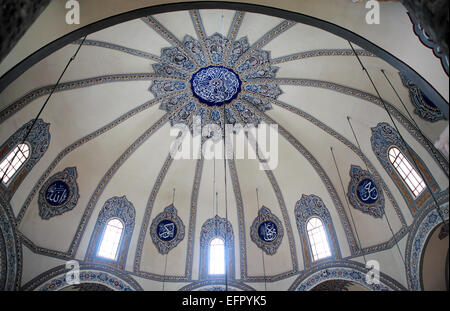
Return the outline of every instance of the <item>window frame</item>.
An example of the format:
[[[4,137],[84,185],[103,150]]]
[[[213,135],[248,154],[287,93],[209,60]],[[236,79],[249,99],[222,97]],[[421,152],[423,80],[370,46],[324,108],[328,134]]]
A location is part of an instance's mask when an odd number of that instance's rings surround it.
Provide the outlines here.
[[[218,236],[216,236],[211,239],[208,244],[208,270],[207,272],[208,276],[215,277],[225,276],[227,273],[227,257],[226,250],[225,241],[222,237]],[[211,273],[211,256],[212,242],[216,240],[218,240],[222,241],[223,253],[223,273]]]
[[[409,157],[405,155],[399,147],[395,145],[391,145],[387,150],[387,158],[389,163],[393,168],[394,170],[411,194],[414,200],[418,198],[425,192],[427,188],[426,184],[421,175],[417,170],[413,164],[411,164]],[[411,165],[411,170],[407,173],[405,178],[403,177],[398,168],[394,164],[401,155],[403,158],[400,163],[406,162],[410,167]],[[413,190],[406,180],[407,178],[410,182],[412,180],[408,177],[412,174],[415,179],[418,179],[414,176],[413,171],[421,179],[418,184]],[[399,153],[395,157],[394,162],[391,161],[391,157],[390,153],[392,149],[396,149]],[[421,191],[416,195],[413,191],[417,190],[417,186],[421,186],[423,182],[423,187]]]
[[[5,174],[6,175],[8,168],[6,168],[4,175],[0,172],[0,179],[2,180],[0,183],[2,186],[8,188],[18,175],[19,172],[23,170],[23,169],[26,164],[30,159],[31,158],[33,149],[32,150],[31,144],[26,141],[24,142],[15,144],[13,148],[11,148],[9,152],[0,160],[0,164],[8,158],[15,150],[17,148],[21,145],[25,145],[28,147],[28,151],[29,153],[24,162],[23,161],[8,180],[6,183],[2,181]],[[23,155],[23,152],[19,149],[19,150]],[[14,156],[12,160],[14,160]]]
[[[119,255],[121,251],[122,247],[122,242],[124,237],[125,225],[121,218],[116,217],[112,217],[107,220],[103,226],[102,231],[102,233],[100,237],[97,249],[95,255],[98,258],[102,260],[113,262],[117,262],[119,258]],[[116,251],[115,258],[113,259],[106,257],[102,256],[99,254],[105,235],[108,225],[112,220],[117,220],[121,223],[122,227],[120,238],[118,242],[117,250]]]
[[[321,218],[316,215],[314,215],[309,217],[305,223],[305,230],[307,241],[308,241],[309,249],[311,256],[312,263],[320,262],[320,261],[329,259],[333,257],[334,256],[330,239],[327,228],[324,224],[324,222]],[[313,218],[317,218],[320,222],[325,236],[325,240],[327,244],[329,255],[325,257],[319,258],[316,259],[315,256],[308,228],[308,225]]]

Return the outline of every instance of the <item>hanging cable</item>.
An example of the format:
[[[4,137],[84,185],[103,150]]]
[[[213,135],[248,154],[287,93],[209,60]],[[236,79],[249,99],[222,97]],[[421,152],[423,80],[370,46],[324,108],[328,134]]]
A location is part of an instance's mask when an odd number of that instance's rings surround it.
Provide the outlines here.
[[[226,157],[227,159],[226,153],[227,155],[226,148],[226,136],[225,129],[226,121],[225,106],[224,104],[223,113],[224,117],[223,132],[223,142],[224,140],[223,149],[224,157],[223,161],[224,165],[224,184],[225,190],[224,188],[225,204],[225,214],[226,222],[225,237],[225,241],[227,241],[226,236],[227,238],[228,220],[228,214],[227,193],[227,172]],[[229,257],[228,259],[229,252],[227,247],[226,249],[226,259],[227,261],[225,267],[225,277],[226,291],[228,291],[228,265]],[[227,245],[227,242],[225,242],[225,245]],[[227,246],[231,248],[231,245]]]
[[[343,191],[346,202],[347,203],[347,207],[350,213],[351,218],[358,242],[359,246],[359,249],[363,257],[365,264],[367,264],[366,258],[364,253],[362,247],[359,237],[358,233],[351,210],[349,204],[345,190],[338,167],[332,147],[330,147],[330,148],[334,162],[335,165],[337,170],[340,181]]]
[[[167,261],[168,253],[166,253],[165,258],[164,276],[163,281],[162,291],[165,291],[165,285],[166,275]]]
[[[162,291],[165,291],[165,285],[166,275],[167,261],[168,253],[166,253],[165,258],[164,275],[163,282]],[[172,201],[172,205],[174,205],[175,193],[175,188],[173,188]]]
[[[215,158],[215,154],[214,152],[213,167],[213,217],[216,215],[218,215],[217,202],[216,182],[216,175]],[[216,209],[215,213],[214,214],[214,209]]]
[[[385,211],[384,216],[385,218],[387,223],[390,230],[396,246],[399,252],[401,258],[404,264],[406,264],[401,251],[399,247],[398,242],[389,220],[386,212]],[[347,120],[352,130],[352,132],[356,141],[360,152],[363,153],[360,145],[350,120],[351,119],[348,115],[347,118]],[[365,159],[364,162],[366,169],[370,174],[370,170],[366,161]]]
[[[376,86],[367,70],[364,66],[350,41],[348,41],[352,49],[362,68],[365,72],[377,94],[385,109],[400,138],[408,153],[414,165],[414,167],[420,175],[432,197],[436,206],[437,212],[443,223],[445,223],[444,218],[440,210],[439,205],[435,196],[428,182],[424,176],[422,171],[418,169],[418,166],[414,157],[413,157],[409,146],[404,139],[397,126],[393,118],[379,92]]]
[[[225,217],[226,221],[225,232],[225,244],[224,242],[226,254],[225,259],[226,259],[225,268],[225,290],[228,291],[228,262],[230,259],[228,258],[229,252],[228,247],[231,247],[231,245],[227,245],[228,218],[228,214],[227,193],[227,182],[226,159],[227,159],[226,152],[226,136],[225,129],[226,121],[225,106],[222,101],[223,109],[223,117],[224,121],[222,125],[223,127],[223,138],[224,144],[223,142],[224,166],[224,184],[225,190],[224,188],[225,204]],[[222,33],[224,33],[224,11],[222,10],[221,18],[222,26]],[[225,40],[222,40],[222,54],[225,50]]]
[[[55,91],[59,84],[64,74],[73,60],[75,59],[87,36],[88,35],[86,35],[78,47],[74,55],[70,58],[63,71],[59,77],[56,83],[53,87],[51,91],[34,120],[33,122],[27,131],[23,139],[22,140],[21,144],[25,143],[35,124],[49,101],[49,100]],[[21,151],[19,147],[18,149],[9,163],[7,168],[4,172],[0,180],[2,183],[5,176],[10,169],[14,160],[17,156],[20,150],[21,153]]]
[[[267,291],[267,282],[266,277],[265,262],[264,253],[263,249],[261,249],[262,259],[263,268],[264,278],[265,291]],[[257,207],[258,211],[258,215],[259,215],[260,207],[259,201],[259,197],[258,188],[256,188]]]
[[[215,193],[216,207],[215,205],[216,213],[214,214],[218,215],[218,192]]]
[[[401,103],[404,109],[407,113],[411,121],[412,121],[419,132],[424,139],[427,146],[431,150],[436,149],[431,141],[424,134],[420,129],[418,125],[415,120],[410,113],[405,104],[387,76],[384,70],[382,68],[381,71],[394,92]],[[433,155],[439,163],[439,160],[436,154],[434,152]],[[448,179],[449,175],[448,172],[444,170],[444,172]]]

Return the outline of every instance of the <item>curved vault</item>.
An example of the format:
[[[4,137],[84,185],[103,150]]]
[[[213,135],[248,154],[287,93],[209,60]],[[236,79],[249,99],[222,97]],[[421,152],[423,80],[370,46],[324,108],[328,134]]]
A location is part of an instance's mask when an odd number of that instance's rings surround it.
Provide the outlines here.
[[[301,196],[313,194],[321,198],[329,213],[336,232],[337,251],[334,260],[358,258],[362,252],[379,254],[380,261],[385,264],[398,259],[389,225],[399,239],[403,237],[413,218],[401,194],[374,155],[370,147],[371,128],[386,120],[386,114],[350,50],[346,40],[313,27],[260,14],[226,10],[194,10],[160,14],[119,24],[89,35],[41,118],[49,122],[52,139],[48,151],[20,185],[10,202],[24,243],[33,252],[25,262],[42,256],[83,261],[100,210],[109,198],[126,196],[136,209],[135,225],[124,269],[143,279],[175,281],[168,288],[177,289],[189,282],[199,280],[200,232],[202,225],[216,214],[229,219],[234,235],[234,275],[229,276],[237,282],[279,281],[302,273],[309,264],[305,262],[304,243],[299,236],[294,208]],[[170,125],[181,123],[190,126],[197,115],[202,124],[213,123],[222,128],[225,123],[249,125],[274,124],[278,126],[278,166],[271,170],[259,170],[261,159],[237,159],[225,161],[203,159],[175,160],[168,154],[174,138],[169,135]],[[9,105],[0,115],[2,141],[34,115],[49,92],[55,75],[81,41],[76,41],[51,55],[31,68],[2,93],[2,100]],[[367,66],[407,140],[423,158],[441,190],[449,187],[444,171],[449,163],[441,156],[436,159],[430,154],[417,130],[403,114],[401,108],[378,69],[383,68],[404,97],[408,92],[395,69],[367,51],[357,48],[357,52]],[[38,194],[47,179],[68,167],[76,167],[79,197],[76,207],[47,221],[38,216]],[[352,164],[370,170],[385,193],[385,212],[391,223],[362,212],[348,204],[341,182],[348,187]],[[149,235],[151,222],[172,203],[186,229],[185,236],[166,256],[160,253]],[[260,249],[252,240],[250,228],[263,204],[276,217],[285,232],[273,255],[265,255],[263,268]],[[404,270],[392,267],[385,273],[406,286]],[[427,134],[433,137],[446,125],[439,121],[427,127]],[[360,151],[347,119],[352,121],[361,150]],[[225,171],[227,183],[227,205],[225,209]],[[335,170],[332,148],[340,171]],[[22,282],[29,282],[32,275],[25,275]]]

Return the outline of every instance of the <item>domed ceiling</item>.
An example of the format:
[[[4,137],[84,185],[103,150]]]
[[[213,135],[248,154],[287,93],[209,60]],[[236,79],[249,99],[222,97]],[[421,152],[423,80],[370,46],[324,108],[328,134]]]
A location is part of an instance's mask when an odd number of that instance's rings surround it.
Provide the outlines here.
[[[209,221],[219,220],[232,239],[230,285],[238,289],[289,289],[318,268],[310,259],[300,220],[312,205],[327,216],[333,256],[320,264],[340,263],[341,274],[352,267],[363,267],[367,259],[378,259],[386,286],[391,289],[408,286],[402,258],[407,234],[415,212],[375,154],[370,140],[380,123],[390,123],[387,113],[346,40],[319,29],[266,15],[227,10],[194,10],[160,14],[130,21],[88,35],[40,118],[49,129],[48,149],[13,192],[10,202],[24,244],[22,285],[32,287],[39,275],[72,259],[88,264],[97,263],[92,256],[92,244],[105,206],[121,206],[130,212],[129,245],[120,269],[146,289],[191,289],[221,280],[210,280],[203,272],[205,261],[201,237],[208,232]],[[429,120],[414,114],[415,104],[398,71],[382,60],[354,45],[357,53],[371,74],[402,134],[432,174],[431,182],[439,199],[448,200],[448,162],[441,154],[431,149],[409,118],[380,70],[384,70],[426,136],[434,141],[446,126],[444,120]],[[277,158],[275,165],[263,169],[265,161],[261,156],[237,157],[237,142],[231,149],[232,158],[224,160],[220,152],[215,157],[195,156],[185,159],[173,159],[170,152],[176,137],[170,127],[184,123],[195,133],[195,120],[199,120],[201,127],[215,123],[222,134],[226,124],[249,126],[276,125],[277,133],[269,139]],[[65,65],[81,43],[81,39],[54,53],[32,67],[1,94],[0,137],[2,144],[21,127],[35,117]],[[367,204],[356,200],[349,191],[357,174],[377,184],[377,195]],[[73,204],[57,212],[48,211],[68,202],[59,196],[50,207],[42,197],[56,180],[64,180]],[[155,239],[155,225],[162,220],[177,227],[174,238],[168,236]],[[256,147],[251,132],[243,136],[250,155]],[[257,230],[263,222],[275,228],[270,238]],[[211,134],[206,133],[200,143],[210,140]]]

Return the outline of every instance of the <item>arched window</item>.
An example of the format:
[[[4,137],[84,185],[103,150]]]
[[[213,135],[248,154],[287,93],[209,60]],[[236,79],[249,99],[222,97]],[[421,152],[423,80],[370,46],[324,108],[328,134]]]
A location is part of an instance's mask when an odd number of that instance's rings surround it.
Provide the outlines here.
[[[85,259],[86,263],[105,264],[120,269],[125,269],[128,250],[135,224],[135,210],[133,204],[127,200],[126,196],[119,197],[115,196],[107,200],[100,211],[94,228],[91,237]]]
[[[423,180],[418,173],[403,154],[397,147],[391,147],[389,150],[389,159],[391,163],[411,191],[415,197],[419,196],[425,188],[425,184]]]
[[[6,193],[11,198],[22,182],[31,171],[37,162],[43,157],[49,146],[51,138],[50,131],[50,124],[45,122],[41,119],[36,120],[32,119],[21,127],[2,144],[0,146],[0,192]],[[20,220],[23,214],[19,214]],[[26,137],[26,141],[24,144],[24,137]]]
[[[11,180],[14,175],[26,161],[30,155],[30,147],[26,144],[19,144],[0,162],[0,178],[5,186]]]
[[[301,199],[296,204],[295,211],[296,221],[300,237],[305,268],[307,268],[325,261],[335,260],[339,260],[341,257],[338,241],[331,216],[327,208],[321,198],[312,194],[310,195],[302,195]]]
[[[216,216],[205,221],[201,228],[200,243],[200,263],[199,275],[200,279],[222,279],[226,276],[230,279],[235,279],[234,258],[234,236],[232,227],[229,221],[216,215]]]
[[[115,218],[108,221],[104,233],[98,252],[98,256],[113,260],[116,260],[117,256],[118,247],[120,242],[123,230],[123,223],[119,219]]]
[[[307,223],[306,227],[313,257],[314,261],[331,256],[331,253],[326,234],[322,221],[316,217],[312,217]]]
[[[408,146],[395,129],[386,122],[382,122],[375,127],[371,128],[372,133],[371,140],[372,150],[399,190],[412,214],[415,215],[427,202],[431,196],[431,192],[438,193],[441,191],[439,185],[424,162],[412,148]],[[427,150],[432,154],[433,150]]]
[[[209,251],[210,251],[209,258],[209,274],[214,275],[220,275],[225,274],[225,253],[224,240],[220,238],[215,238],[211,241]]]

